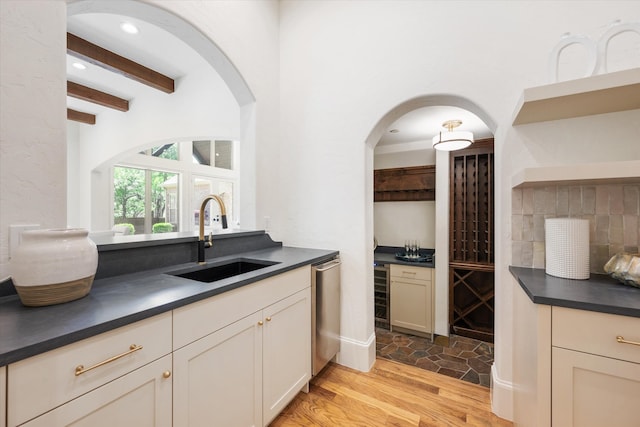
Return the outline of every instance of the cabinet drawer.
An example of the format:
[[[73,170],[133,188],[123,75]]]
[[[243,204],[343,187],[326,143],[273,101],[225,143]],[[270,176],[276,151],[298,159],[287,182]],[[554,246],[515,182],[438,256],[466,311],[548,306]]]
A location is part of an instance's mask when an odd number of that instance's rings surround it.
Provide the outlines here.
[[[58,407],[26,423],[22,427],[47,427],[58,426],[93,427],[136,426],[170,427],[172,411],[172,379],[163,377],[164,372],[171,373],[172,365],[172,355],[166,356]]]
[[[306,266],[253,283],[212,297],[202,301],[174,310],[173,326],[174,336],[173,348],[177,349],[218,330],[261,309],[265,306],[274,303],[311,286],[311,266]]]
[[[390,276],[394,278],[412,279],[417,280],[428,281],[432,281],[432,273],[433,269],[425,267],[417,267],[409,266],[398,264],[391,264],[390,271]]]
[[[8,424],[12,426],[22,423],[30,419],[153,361],[171,352],[172,334],[172,316],[169,312],[101,334],[33,357],[8,365]],[[111,359],[111,361],[76,376],[77,367],[82,366],[86,369]],[[129,352],[132,345],[141,346],[141,349]]]
[[[558,307],[552,307],[552,346],[565,348],[637,363],[640,363],[640,345],[618,343],[615,337],[620,336],[629,341],[640,343],[640,318],[616,315]]]

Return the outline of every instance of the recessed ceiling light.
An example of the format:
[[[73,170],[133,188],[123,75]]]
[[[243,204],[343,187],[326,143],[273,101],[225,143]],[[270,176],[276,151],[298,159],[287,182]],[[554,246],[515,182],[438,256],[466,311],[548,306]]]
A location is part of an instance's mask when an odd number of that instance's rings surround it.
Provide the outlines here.
[[[125,32],[129,34],[137,34],[139,31],[137,27],[132,23],[128,22],[124,22],[120,24],[120,28]]]
[[[73,62],[72,65],[75,68],[81,70],[85,70],[87,67],[83,64],[79,62]]]
[[[392,129],[388,132],[393,133],[397,133],[400,131],[397,129]]]

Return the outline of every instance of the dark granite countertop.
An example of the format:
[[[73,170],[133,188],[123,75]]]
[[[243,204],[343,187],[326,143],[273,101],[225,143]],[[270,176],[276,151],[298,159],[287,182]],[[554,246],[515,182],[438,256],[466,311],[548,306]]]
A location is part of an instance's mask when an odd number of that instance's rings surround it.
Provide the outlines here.
[[[24,307],[16,294],[0,297],[0,367],[158,314],[303,266],[325,261],[338,254],[338,251],[285,247],[279,246],[271,248],[230,255],[207,260],[210,266],[239,258],[277,262],[277,264],[251,272],[210,283],[204,283],[173,276],[165,273],[195,266],[194,263],[181,264],[140,272],[95,280],[90,293],[86,297],[68,303],[44,307]]]
[[[374,251],[374,262],[377,264],[399,264],[420,267],[435,268],[435,261],[425,262],[411,262],[396,258],[395,254],[404,252],[404,248],[399,247],[381,246]],[[420,254],[427,253],[431,255],[435,252],[433,249],[426,249],[420,248]]]
[[[588,280],[579,280],[565,279],[547,275],[544,269],[538,269],[512,266],[508,269],[517,280],[524,291],[534,303],[628,316],[635,317],[640,317],[640,289],[627,285],[622,284],[616,280],[606,275],[592,274]]]

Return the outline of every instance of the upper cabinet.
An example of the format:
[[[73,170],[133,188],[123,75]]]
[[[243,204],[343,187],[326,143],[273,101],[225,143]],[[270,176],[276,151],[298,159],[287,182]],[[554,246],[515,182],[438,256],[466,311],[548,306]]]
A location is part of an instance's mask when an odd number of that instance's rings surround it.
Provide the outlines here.
[[[640,68],[625,70],[525,89],[516,107],[513,125],[517,125],[615,112],[631,110],[640,108]]]
[[[374,202],[389,201],[435,201],[435,165],[429,165],[427,166],[409,167],[374,170]]]

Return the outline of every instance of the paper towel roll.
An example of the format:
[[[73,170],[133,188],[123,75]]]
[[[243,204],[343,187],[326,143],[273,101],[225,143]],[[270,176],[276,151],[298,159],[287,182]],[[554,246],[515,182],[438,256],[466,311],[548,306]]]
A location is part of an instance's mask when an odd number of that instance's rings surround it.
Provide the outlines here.
[[[570,218],[550,218],[545,220],[545,257],[546,273],[553,276],[571,279],[589,279],[589,220]]]

